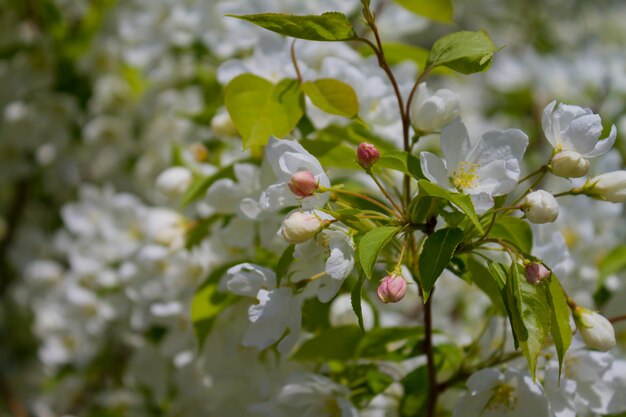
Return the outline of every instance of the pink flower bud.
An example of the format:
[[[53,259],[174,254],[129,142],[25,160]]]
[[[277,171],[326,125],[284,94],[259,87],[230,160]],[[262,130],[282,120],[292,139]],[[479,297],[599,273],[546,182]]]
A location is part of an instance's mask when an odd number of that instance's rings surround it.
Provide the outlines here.
[[[378,286],[377,293],[380,300],[384,303],[395,303],[401,300],[405,296],[407,288],[407,281],[400,275],[392,274],[383,278]]]
[[[533,285],[537,285],[541,282],[549,277],[551,273],[543,264],[539,263],[528,263],[525,268],[525,278],[528,283]]]
[[[359,164],[364,168],[369,168],[378,161],[380,157],[380,153],[377,148],[373,145],[365,142],[359,144],[357,151],[357,159]]]
[[[288,186],[292,193],[297,196],[303,198],[312,196],[317,190],[319,185],[314,176],[310,171],[299,171],[294,174],[288,184]]]

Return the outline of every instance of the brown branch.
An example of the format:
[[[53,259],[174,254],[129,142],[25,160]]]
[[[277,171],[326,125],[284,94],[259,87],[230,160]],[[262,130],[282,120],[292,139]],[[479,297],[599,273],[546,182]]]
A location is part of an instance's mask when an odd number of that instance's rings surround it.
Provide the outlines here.
[[[14,274],[11,274],[7,255],[9,249],[15,237],[25,210],[29,198],[30,180],[29,176],[16,181],[13,187],[13,196],[6,215],[7,230],[5,235],[0,242],[0,269],[3,278],[0,282],[0,297],[2,297],[14,279]]]

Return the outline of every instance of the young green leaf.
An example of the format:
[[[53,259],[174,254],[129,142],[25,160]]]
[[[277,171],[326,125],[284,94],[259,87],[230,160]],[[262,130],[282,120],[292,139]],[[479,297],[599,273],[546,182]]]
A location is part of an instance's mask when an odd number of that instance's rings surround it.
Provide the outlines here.
[[[465,31],[455,32],[438,39],[434,44],[430,52],[427,62],[427,67],[445,66],[463,74],[468,74],[485,71],[490,66],[493,55],[497,50],[490,37],[483,29],[477,32]]]
[[[453,9],[451,0],[394,0],[400,5],[406,9],[416,14],[439,22],[448,23],[452,23]]]
[[[225,88],[225,105],[237,130],[243,139],[244,147],[266,144],[270,136],[282,137],[290,133],[297,125],[304,112],[304,97],[296,80],[284,79],[275,85],[265,79],[252,74],[242,74],[233,79]]]
[[[457,247],[463,240],[464,235],[462,230],[458,228],[445,228],[437,231],[427,238],[420,256],[419,267],[419,273],[424,299],[426,301],[436,281],[447,266],[452,258]]]
[[[319,139],[307,139],[301,140],[301,145],[309,152],[317,158],[323,167],[333,167],[345,169],[361,169],[355,159],[355,153],[354,149],[346,144],[336,140],[334,141]]]
[[[424,335],[424,331],[423,327],[387,327],[385,328],[377,328],[372,330],[362,337],[357,348],[357,355],[361,358],[368,358],[389,359],[395,355],[390,355],[390,351],[394,348],[398,348],[398,342],[405,340],[414,345],[423,339]]]
[[[195,247],[203,241],[205,237],[207,237],[210,231],[210,227],[218,220],[223,216],[217,214],[207,218],[198,220],[194,222],[193,226],[187,230],[185,237],[185,249],[190,250]]]
[[[407,209],[409,220],[414,224],[420,224],[424,223],[434,216],[436,217],[439,211],[440,204],[441,200],[435,197],[424,195],[418,195],[410,202]]]
[[[280,287],[281,280],[285,277],[294,259],[293,254],[294,254],[295,246],[294,244],[290,244],[283,252],[277,263],[276,268],[276,288]]]
[[[279,34],[296,38],[317,41],[344,41],[353,40],[358,37],[352,25],[348,19],[344,14],[337,12],[328,12],[321,15],[291,15],[274,13],[270,13],[246,15],[226,15],[248,21],[256,25]]]
[[[503,315],[507,313],[500,287],[499,280],[490,269],[489,266],[484,265],[480,260],[475,257],[469,257],[466,264],[469,272],[469,277],[491,300],[493,304]],[[503,282],[501,286],[505,286]]]
[[[361,273],[351,293],[351,304],[354,312],[357,318],[359,326],[362,332],[365,333],[362,311],[361,298],[362,300],[362,289],[365,279],[365,275]]]
[[[304,342],[298,351],[293,355],[292,359],[303,361],[327,361],[331,360],[344,361],[351,359],[354,355],[360,341],[363,336],[361,330],[356,326],[342,326],[327,329],[315,337]]]
[[[358,253],[361,265],[365,274],[369,278],[371,278],[376,262],[379,253],[393,238],[402,229],[399,227],[379,227],[371,230],[362,237],[359,243]]]
[[[181,207],[185,207],[192,202],[202,198],[213,183],[218,180],[224,178],[234,178],[234,164],[230,164],[222,168],[213,175],[196,179],[182,197],[180,203]]]
[[[483,228],[477,216],[470,196],[469,195],[452,192],[441,187],[426,180],[419,180],[418,183],[419,189],[419,193],[441,198],[453,204],[465,213],[480,233],[484,233]]]
[[[567,303],[564,292],[556,276],[552,275],[550,278],[548,290],[548,299],[551,309],[551,334],[557,351],[559,362],[559,379],[561,374],[564,357],[571,343],[572,337],[572,331],[570,325],[570,309]]]
[[[505,216],[498,219],[494,224],[489,234],[490,237],[497,238],[509,243],[520,249],[526,253],[531,253],[532,249],[533,239],[532,229],[528,223],[522,219],[510,216]]]
[[[545,285],[534,285],[527,283],[523,276],[522,266],[514,265],[507,278],[507,307],[511,308],[513,330],[524,355],[528,362],[531,375],[534,381],[536,374],[537,359],[551,330],[551,310],[548,300],[547,289]]]
[[[335,79],[319,79],[311,82],[306,82],[302,84],[302,90],[311,100],[315,106],[328,113],[346,117],[352,119],[358,118],[359,106],[357,95],[354,90],[350,85]]]
[[[207,336],[208,336],[219,313],[226,307],[234,302],[238,298],[230,294],[217,292],[218,283],[223,274],[232,266],[232,263],[219,268],[212,272],[209,276],[197,290],[192,299],[190,309],[190,314],[199,348],[201,350]]]
[[[376,168],[386,168],[396,170],[410,175],[417,179],[423,179],[425,177],[422,171],[419,159],[407,152],[403,151],[390,151],[384,153],[376,164]]]

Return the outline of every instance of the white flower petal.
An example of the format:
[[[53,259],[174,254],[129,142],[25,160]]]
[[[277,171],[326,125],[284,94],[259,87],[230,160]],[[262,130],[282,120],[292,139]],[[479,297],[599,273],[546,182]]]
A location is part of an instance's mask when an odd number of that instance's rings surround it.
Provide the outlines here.
[[[614,124],[611,129],[610,133],[608,137],[597,142],[596,143],[592,151],[583,156],[590,157],[595,157],[600,156],[608,152],[613,146],[615,142],[617,137],[617,132]]]
[[[563,132],[563,141],[564,147],[571,146],[572,149],[583,155],[592,151],[603,129],[602,126],[600,116],[593,114],[587,114],[572,120]]]
[[[424,174],[430,181],[448,189],[453,189],[449,179],[447,169],[444,161],[437,156],[429,152],[424,151],[420,153],[420,161],[422,170]]]
[[[250,297],[256,297],[261,288],[272,289],[276,287],[276,280],[275,273],[268,269],[249,263],[245,263],[229,268],[220,284],[220,291],[228,290],[235,294]]]
[[[472,147],[468,133],[460,118],[457,117],[443,129],[440,140],[442,149],[448,170],[448,177],[452,177],[452,172],[456,170],[460,163],[470,152]]]

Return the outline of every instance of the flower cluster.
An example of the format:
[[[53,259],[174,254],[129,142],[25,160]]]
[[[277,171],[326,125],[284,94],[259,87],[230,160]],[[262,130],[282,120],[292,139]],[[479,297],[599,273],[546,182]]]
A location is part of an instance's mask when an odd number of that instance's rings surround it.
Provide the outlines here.
[[[3,8],[0,65],[0,164],[3,168],[0,209],[0,414],[44,416],[369,416],[594,416],[626,413],[626,361],[624,354],[625,250],[626,173],[622,159],[626,87],[622,4],[577,6],[573,14],[560,5],[508,1],[495,8],[484,0],[472,0],[455,12],[450,1],[326,0],[322,1],[172,0],[0,2]],[[460,27],[484,27],[489,31],[454,31],[453,17]],[[558,16],[563,18],[547,25],[533,16]],[[518,25],[520,6],[531,17]],[[588,50],[571,53],[584,40]]]

